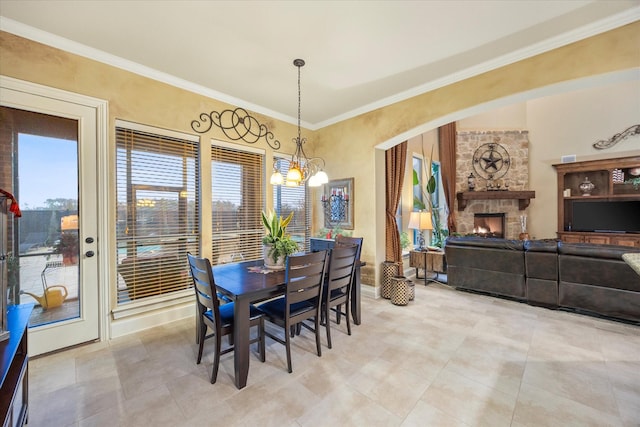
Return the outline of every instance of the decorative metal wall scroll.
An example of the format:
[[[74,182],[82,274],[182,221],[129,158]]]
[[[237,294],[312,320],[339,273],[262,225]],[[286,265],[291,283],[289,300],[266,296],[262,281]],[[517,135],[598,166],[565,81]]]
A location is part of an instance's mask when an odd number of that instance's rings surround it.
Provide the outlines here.
[[[267,144],[274,150],[278,150],[281,145],[279,141],[275,139],[273,133],[269,130],[265,124],[260,124],[258,120],[254,117],[250,116],[248,112],[242,108],[239,107],[234,110],[224,110],[220,113],[213,111],[209,114],[205,113],[201,113],[198,120],[193,120],[190,125],[194,131],[201,134],[209,131],[214,125],[220,128],[226,137],[234,141],[241,140],[251,144],[256,143],[260,138],[264,138]]]
[[[636,135],[640,135],[640,124],[632,126],[620,133],[616,134],[608,140],[600,140],[593,144],[593,147],[597,149],[606,149],[612,147],[623,140],[631,136]]]

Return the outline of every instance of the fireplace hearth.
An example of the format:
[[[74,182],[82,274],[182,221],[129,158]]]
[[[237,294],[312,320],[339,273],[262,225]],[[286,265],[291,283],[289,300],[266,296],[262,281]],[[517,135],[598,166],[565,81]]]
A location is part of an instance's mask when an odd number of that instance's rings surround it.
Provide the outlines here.
[[[505,213],[476,213],[474,216],[474,222],[473,233],[477,236],[483,237],[504,238],[505,220]]]

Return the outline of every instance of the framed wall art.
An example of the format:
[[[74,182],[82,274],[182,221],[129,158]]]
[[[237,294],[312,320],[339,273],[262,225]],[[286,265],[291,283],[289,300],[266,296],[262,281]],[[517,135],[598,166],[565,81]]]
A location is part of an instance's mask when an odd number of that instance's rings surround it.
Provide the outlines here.
[[[353,211],[354,213],[354,178],[345,178],[347,179],[331,180],[325,187],[325,191],[322,196],[322,200],[324,215],[324,220],[325,228],[339,228],[353,231],[354,227]]]

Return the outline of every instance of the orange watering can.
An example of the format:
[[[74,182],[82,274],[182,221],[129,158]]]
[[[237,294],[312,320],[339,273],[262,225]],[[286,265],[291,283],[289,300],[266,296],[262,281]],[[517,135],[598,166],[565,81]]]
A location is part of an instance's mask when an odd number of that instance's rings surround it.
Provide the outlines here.
[[[39,304],[45,309],[53,308],[61,306],[65,300],[68,295],[68,292],[66,287],[62,285],[55,285],[46,288],[43,296],[38,296],[29,292],[23,291],[19,293],[29,295],[38,301]]]

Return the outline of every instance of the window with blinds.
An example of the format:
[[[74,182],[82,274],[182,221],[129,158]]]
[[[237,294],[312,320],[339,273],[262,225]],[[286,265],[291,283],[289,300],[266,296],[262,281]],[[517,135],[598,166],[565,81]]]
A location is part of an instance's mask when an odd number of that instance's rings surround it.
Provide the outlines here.
[[[306,184],[300,186],[292,187],[288,187],[284,185],[278,185],[273,187],[273,206],[277,214],[286,217],[293,211],[294,215],[286,230],[298,244],[300,251],[309,251],[310,246],[310,234],[311,210],[306,208],[311,205],[308,196],[309,192]],[[290,160],[282,158],[276,158],[276,166],[284,177],[289,170]]]
[[[265,207],[264,191],[265,155],[263,151],[237,147],[216,142],[211,148],[212,204],[212,264],[262,259],[262,239],[264,232],[261,220],[261,212]]]
[[[200,212],[198,198],[198,141],[195,137],[155,128],[118,121],[116,125],[116,169],[117,207],[116,220],[118,271],[120,278],[117,291],[117,303],[122,304],[138,299],[165,294],[189,288],[193,285],[189,274],[186,253],[199,254],[199,218]]]

